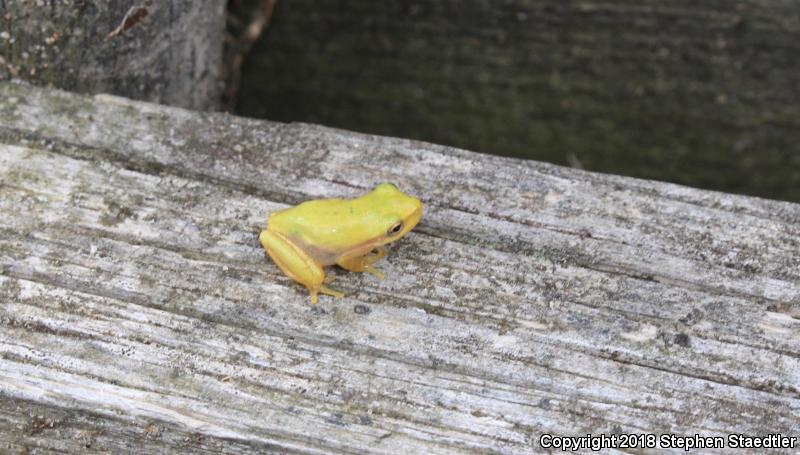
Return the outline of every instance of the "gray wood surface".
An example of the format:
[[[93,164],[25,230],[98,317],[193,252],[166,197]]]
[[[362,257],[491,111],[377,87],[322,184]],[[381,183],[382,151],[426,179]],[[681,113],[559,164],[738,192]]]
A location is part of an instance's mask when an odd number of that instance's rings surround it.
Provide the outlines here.
[[[542,434],[633,433],[800,435],[800,205],[698,190],[669,184],[586,172],[535,162],[493,157],[420,142],[364,135],[305,124],[280,124],[211,113],[199,113],[107,96],[88,97],[0,82],[0,448],[3,452],[232,453],[271,451],[310,453],[534,453]],[[256,237],[270,211],[311,198],[356,196],[385,180],[424,200],[427,212],[418,228],[395,245],[380,264],[388,280],[334,269],[337,284],[349,297],[309,305],[307,291],[281,274],[260,249]]]

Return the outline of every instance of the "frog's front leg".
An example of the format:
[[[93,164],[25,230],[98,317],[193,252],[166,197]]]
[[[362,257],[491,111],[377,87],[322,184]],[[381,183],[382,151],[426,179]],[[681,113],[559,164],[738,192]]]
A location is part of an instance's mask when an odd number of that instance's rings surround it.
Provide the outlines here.
[[[382,280],[385,278],[385,275],[379,270],[372,266],[373,264],[387,255],[385,248],[381,246],[376,248],[369,254],[362,256],[341,259],[336,263],[346,270],[358,272],[367,272]]]
[[[259,234],[259,241],[268,254],[284,273],[292,279],[306,286],[311,295],[311,303],[316,304],[318,300],[318,292],[338,297],[344,297],[343,293],[329,288],[324,285],[325,275],[321,266],[310,256],[280,233],[264,230]]]

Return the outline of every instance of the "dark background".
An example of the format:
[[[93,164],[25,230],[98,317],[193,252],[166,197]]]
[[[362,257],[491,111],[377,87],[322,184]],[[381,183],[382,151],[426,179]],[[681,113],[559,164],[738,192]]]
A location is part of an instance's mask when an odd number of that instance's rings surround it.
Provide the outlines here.
[[[419,139],[481,152],[547,161],[598,171],[669,181],[711,189],[800,202],[800,10],[794,1],[587,0],[582,2],[557,0],[463,1],[440,0],[340,1],[278,0],[263,34],[244,61],[235,113],[274,120],[311,122],[358,131]],[[259,1],[231,1],[231,14],[242,16]]]

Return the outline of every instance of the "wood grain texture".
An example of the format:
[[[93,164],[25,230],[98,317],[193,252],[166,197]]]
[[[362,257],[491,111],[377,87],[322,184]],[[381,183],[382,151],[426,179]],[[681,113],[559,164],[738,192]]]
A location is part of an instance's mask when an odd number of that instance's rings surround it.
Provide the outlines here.
[[[479,154],[409,140],[363,135],[313,125],[268,123],[219,114],[193,112],[106,96],[89,97],[0,83],[0,446],[4,450],[199,453],[271,451],[307,453],[535,453],[542,433],[578,436],[585,433],[782,434],[800,434],[800,205],[732,195]],[[349,293],[343,300],[322,297],[319,306],[309,305],[307,292],[281,274],[260,249],[256,237],[270,211],[314,197],[355,197],[383,180],[423,199],[427,212],[417,229],[392,247],[381,268],[388,273],[387,281],[334,269],[337,287]]]
[[[118,0],[88,1],[82,0],[34,1],[0,0],[0,80],[17,79],[41,85],[89,94],[112,93],[122,96],[194,109],[221,110],[222,80],[222,60],[225,19],[225,2],[217,0]]]

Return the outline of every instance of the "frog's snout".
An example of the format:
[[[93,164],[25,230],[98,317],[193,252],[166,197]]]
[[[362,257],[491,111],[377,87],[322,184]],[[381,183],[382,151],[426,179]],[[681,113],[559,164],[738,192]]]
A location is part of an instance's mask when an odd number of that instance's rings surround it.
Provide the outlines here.
[[[418,224],[421,219],[423,212],[423,206],[420,204],[414,211],[408,219],[407,230],[408,232],[412,229]]]

